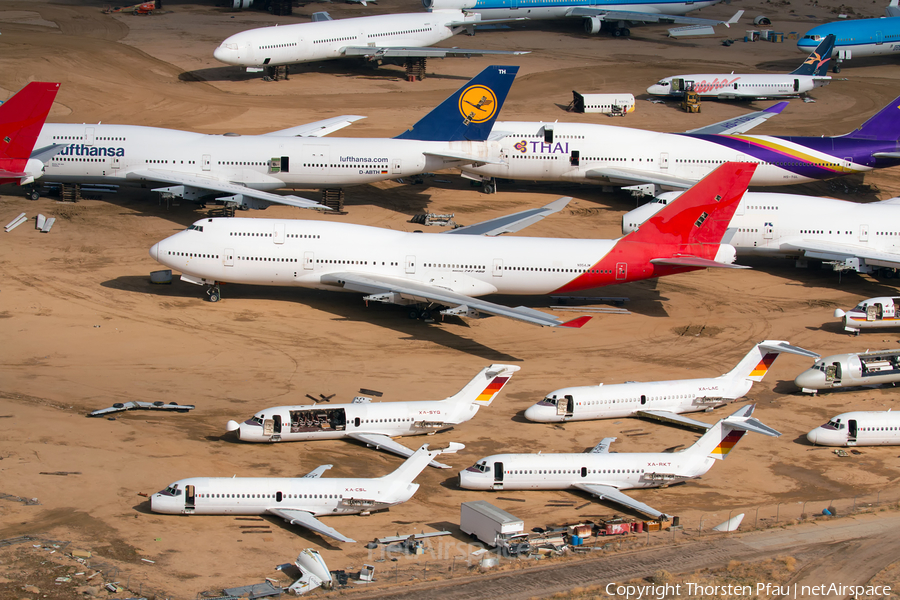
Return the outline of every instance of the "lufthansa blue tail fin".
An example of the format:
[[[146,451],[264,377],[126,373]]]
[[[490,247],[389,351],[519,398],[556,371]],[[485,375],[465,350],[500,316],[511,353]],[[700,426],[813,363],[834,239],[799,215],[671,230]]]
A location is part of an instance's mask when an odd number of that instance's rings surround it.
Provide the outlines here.
[[[842,137],[865,140],[892,141],[900,141],[900,97],[897,97],[880,111],[866,121],[856,129]]]
[[[483,71],[416,123],[413,127],[394,138],[427,141],[486,141],[519,68],[518,66],[490,66]]]
[[[801,66],[790,73],[794,75],[827,76],[832,54],[834,47],[836,38],[834,34],[828,34],[820,43],[804,62]]]

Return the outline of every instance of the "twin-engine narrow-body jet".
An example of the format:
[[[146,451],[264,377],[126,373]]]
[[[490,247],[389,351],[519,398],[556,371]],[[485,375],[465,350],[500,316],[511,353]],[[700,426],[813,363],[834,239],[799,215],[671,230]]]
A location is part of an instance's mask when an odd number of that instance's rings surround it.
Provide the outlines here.
[[[44,82],[31,82],[5,102],[0,103],[0,184],[28,185],[43,175],[46,162],[63,147],[50,143],[35,150],[39,135],[59,89],[60,83]]]
[[[616,37],[631,35],[629,25],[650,23],[716,26],[723,23],[727,26],[737,23],[744,11],[739,11],[727,21],[684,16],[688,12],[717,4],[720,0],[681,1],[677,0],[648,0],[640,2],[612,0],[423,0],[423,4],[429,11],[436,12],[440,10],[457,9],[479,14],[486,19],[521,18],[532,20],[545,20],[579,18],[583,20],[585,31],[592,34],[599,33],[603,28]]]
[[[215,59],[227,64],[247,67],[249,71],[261,68],[342,58],[356,57],[369,60],[462,57],[490,55],[516,55],[528,53],[524,51],[482,50],[453,48],[435,48],[431,46],[464,31],[472,32],[476,24],[493,22],[481,20],[481,14],[452,10],[444,10],[426,13],[389,14],[334,20],[325,12],[314,13],[312,22],[257,28],[237,33],[224,40],[214,52]]]
[[[501,163],[462,167],[463,176],[477,180],[496,178],[575,182],[622,186],[642,186],[641,191],[655,195],[662,189],[687,188],[726,161],[754,162],[758,166],[750,186],[792,185],[900,165],[900,101],[898,97],[852,132],[837,136],[776,136],[743,134],[750,129],[780,111],[788,102],[783,102],[763,111],[684,133],[663,133],[602,124],[497,121],[490,139],[499,141],[505,161]]]
[[[434,309],[445,315],[467,316],[498,315],[538,325],[580,327],[589,317],[563,322],[546,313],[526,307],[511,308],[478,298],[487,294],[534,295],[560,294],[714,267],[733,267],[734,249],[719,242],[756,166],[744,163],[725,164],[664,209],[634,233],[615,240],[496,237],[500,233],[515,231],[563,208],[569,199],[563,199],[540,208],[441,233],[413,233],[326,221],[206,218],[152,246],[150,256],[162,264],[182,272],[181,279],[206,286],[210,301],[220,299],[220,282],[285,286],[363,293],[365,300],[409,306],[413,314],[428,319]]]
[[[881,273],[892,278],[900,267],[900,197],[877,202],[861,203],[829,198],[765,192],[747,192],[735,212],[723,241],[734,246],[738,256],[763,256],[787,258],[797,260],[819,260],[839,271],[848,270],[863,273]],[[639,228],[641,223],[677,197],[680,192],[666,192],[623,216],[622,229],[624,235]]]
[[[438,454],[454,453],[463,448],[463,444],[451,443],[447,449],[430,450],[426,443],[392,473],[379,478],[321,478],[322,474],[333,465],[324,465],[300,478],[226,477],[197,477],[179,480],[151,496],[151,510],[158,513],[192,515],[272,515],[320,534],[344,542],[355,542],[319,520],[315,517],[344,515],[384,509],[408,501],[420,487],[414,480]]]
[[[702,97],[727,100],[742,99],[779,98],[797,96],[828,84],[831,78],[827,75],[835,39],[835,35],[827,35],[802,64],[792,72],[785,74],[705,74],[678,75],[664,78],[646,90],[652,95],[682,97],[688,89],[696,92]]]
[[[833,34],[836,38],[836,43],[832,54],[835,59],[833,71],[838,74],[842,61],[855,58],[890,55],[900,53],[900,7],[897,0],[891,0],[885,11],[885,16],[880,18],[858,19],[848,19],[827,23],[813,28],[800,38],[797,44],[799,50],[808,52],[827,36]]]
[[[900,383],[900,349],[841,354],[824,357],[816,362],[812,367],[797,376],[793,382],[804,392],[811,393],[834,388]]]
[[[524,414],[527,420],[539,422],[557,422],[637,416],[706,430],[711,426],[706,423],[680,416],[681,413],[707,411],[743,397],[749,392],[753,383],[761,381],[781,353],[788,353],[817,359],[819,354],[791,345],[787,341],[767,340],[755,345],[731,372],[717,377],[668,381],[636,382],[564,388],[550,393],[544,399],[527,409]]]
[[[842,319],[845,331],[852,332],[858,335],[862,329],[871,329],[894,328],[900,327],[900,297],[877,297],[864,300],[854,308],[846,311],[839,309],[835,309],[834,314],[835,318]],[[900,269],[900,259],[896,267]]]
[[[37,143],[66,145],[46,166],[46,177],[62,183],[99,183],[115,185],[155,186],[154,191],[201,202],[212,200],[245,208],[265,208],[274,203],[307,208],[324,208],[316,200],[272,193],[281,188],[339,189],[484,161],[500,160],[497,145],[486,141],[519,67],[489,66],[406,131],[394,138],[339,138],[321,137],[345,127],[362,116],[341,116],[262,135],[211,135],[151,127],[105,124],[45,124]]]
[[[840,414],[830,419],[827,423],[812,430],[806,436],[808,440],[815,445],[832,446],[849,446],[900,445],[900,412],[889,411],[855,411]]]
[[[462,489],[479,490],[579,490],[653,518],[668,519],[668,515],[628,496],[621,490],[660,487],[700,477],[708,472],[716,460],[723,460],[748,430],[777,438],[781,434],[751,417],[755,405],[747,405],[711,427],[690,447],[677,452],[639,453],[609,453],[610,445],[617,438],[605,438],[591,450],[583,453],[541,453],[492,455],[477,461],[475,465],[460,472],[459,482]]]
[[[351,404],[301,405],[273,407],[260,411],[243,423],[228,421],[227,430],[236,432],[239,440],[251,442],[281,442],[347,438],[406,457],[414,452],[391,437],[428,434],[444,431],[473,418],[481,406],[488,406],[520,366],[495,364],[485,368],[458,393],[444,400],[436,401],[376,402],[366,397],[357,397]],[[451,468],[447,465],[432,461],[431,466],[442,468]]]

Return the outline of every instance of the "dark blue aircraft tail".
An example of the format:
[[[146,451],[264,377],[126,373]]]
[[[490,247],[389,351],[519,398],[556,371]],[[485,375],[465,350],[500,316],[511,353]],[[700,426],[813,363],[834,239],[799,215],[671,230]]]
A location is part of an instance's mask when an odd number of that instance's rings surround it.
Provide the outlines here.
[[[518,66],[489,66],[415,124],[412,128],[397,136],[396,139],[405,139],[427,141],[486,141],[519,68]]]
[[[865,140],[892,141],[900,141],[900,97],[897,97],[890,103],[880,111],[869,119],[856,129],[842,137]]]
[[[836,38],[834,34],[828,34],[820,43],[804,62],[801,66],[790,73],[795,75],[826,76],[827,75]]]

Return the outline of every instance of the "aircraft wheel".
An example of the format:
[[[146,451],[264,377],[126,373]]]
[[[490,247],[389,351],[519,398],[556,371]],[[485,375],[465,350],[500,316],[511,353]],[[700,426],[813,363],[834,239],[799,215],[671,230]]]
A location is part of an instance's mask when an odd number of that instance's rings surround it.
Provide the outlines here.
[[[422,320],[427,321],[432,319],[432,316],[430,311],[426,309],[427,310],[422,310],[419,314],[419,316]]]
[[[40,192],[36,190],[32,190],[28,195],[28,197],[33,201],[37,201],[40,197]]]
[[[221,297],[221,294],[219,286],[214,286],[209,289],[207,293],[208,293],[209,301],[214,303],[219,301]]]
[[[617,28],[613,30],[613,36],[616,37],[621,37],[623,33],[623,30],[618,28]]]
[[[419,318],[419,313],[418,309],[413,308],[408,311],[408,316],[409,318],[414,320]]]
[[[626,28],[622,30],[622,34],[623,36],[628,37],[630,36],[630,29]]]
[[[482,187],[483,191],[483,193],[488,194],[492,194],[496,191],[495,190],[493,185],[489,183],[484,183]]]
[[[832,71],[835,73],[840,73],[841,69],[842,68],[838,65],[836,63]]]

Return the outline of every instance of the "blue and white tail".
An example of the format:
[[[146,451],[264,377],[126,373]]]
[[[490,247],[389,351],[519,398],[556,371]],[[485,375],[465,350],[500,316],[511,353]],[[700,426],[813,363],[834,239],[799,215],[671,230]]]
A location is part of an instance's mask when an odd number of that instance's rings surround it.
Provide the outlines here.
[[[806,75],[822,77],[827,76],[828,71],[835,43],[836,36],[833,34],[828,34],[820,43],[804,62],[801,66],[790,73],[794,75]]]
[[[489,66],[415,124],[412,128],[394,138],[426,141],[486,141],[490,133],[519,68],[518,66]]]

